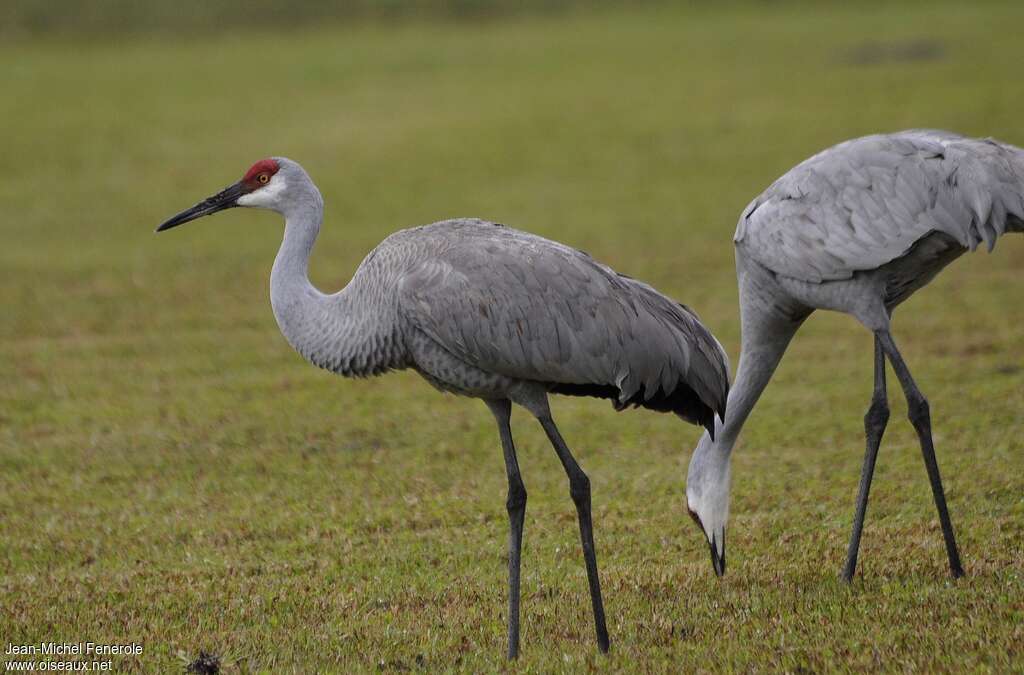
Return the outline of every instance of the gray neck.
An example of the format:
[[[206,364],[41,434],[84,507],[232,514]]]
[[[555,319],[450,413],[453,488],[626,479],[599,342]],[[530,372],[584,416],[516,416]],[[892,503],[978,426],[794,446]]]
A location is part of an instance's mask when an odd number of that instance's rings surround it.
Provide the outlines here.
[[[273,312],[281,331],[291,346],[314,365],[348,376],[367,376],[396,367],[395,332],[392,314],[380,306],[381,294],[366,292],[368,286],[357,277],[338,293],[331,295],[324,294],[314,287],[308,276],[309,259],[322,222],[323,204],[319,192],[310,184],[310,194],[298,201],[302,204],[283,213],[286,221],[283,241],[271,271],[270,292]]]
[[[307,337],[305,333],[305,319],[311,316],[326,301],[326,296],[313,286],[308,277],[308,262],[321,225],[323,214],[322,200],[317,190],[314,199],[300,199],[302,205],[285,213],[285,230],[283,240],[272,269],[270,287],[272,307],[279,326],[289,343],[298,350]]]
[[[736,378],[728,396],[726,419],[724,425],[720,419],[716,419],[716,443],[719,447],[719,451],[727,455],[731,452],[741,430],[767,384],[770,380],[788,344],[788,340],[781,344],[775,342],[750,346],[746,342],[740,357]]]
[[[755,318],[747,316],[743,322],[742,348],[736,377],[728,396],[725,422],[716,417],[716,430],[714,442],[705,431],[691,459],[690,473],[699,472],[706,467],[715,467],[722,470],[727,466],[733,448],[743,426],[763,391],[773,375],[792,337],[803,321],[761,316]]]

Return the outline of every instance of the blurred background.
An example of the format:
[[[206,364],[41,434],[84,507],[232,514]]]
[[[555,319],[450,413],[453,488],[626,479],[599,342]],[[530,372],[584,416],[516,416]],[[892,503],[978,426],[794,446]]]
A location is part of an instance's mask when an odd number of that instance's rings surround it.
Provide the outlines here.
[[[462,215],[492,219],[571,244],[693,306],[736,361],[739,330],[731,238],[739,212],[771,181],[814,152],[851,137],[912,127],[938,127],[1024,145],[1019,2],[786,2],[360,1],[56,2],[10,0],[0,4],[0,235],[0,589],[0,633],[10,641],[140,639],[148,651],[125,667],[156,671],[211,649],[228,669],[497,668],[503,641],[505,521],[501,456],[488,414],[478,402],[440,396],[410,373],[348,383],[304,365],[279,335],[268,304],[268,277],[282,228],[276,215],[239,209],[155,237],[155,225],[232,182],[262,156],[284,155],[302,162],[324,194],[327,219],[311,264],[311,278],[325,292],[339,289],[372,246],[397,229]],[[611,667],[780,668],[1019,668],[1024,620],[1022,425],[1020,278],[1024,241],[1006,236],[993,254],[966,255],[900,310],[894,334],[932,404],[940,461],[969,577],[951,587],[917,445],[896,392],[862,547],[862,584],[851,591],[835,582],[845,548],[863,445],[861,422],[871,391],[871,336],[847,317],[816,315],[801,332],[750,422],[735,456],[729,578],[718,584],[683,506],[684,469],[699,431],[650,412],[615,415],[602,401],[560,400],[555,415],[594,483],[595,523],[614,643]],[[516,430],[530,499],[524,555],[524,660],[541,671],[604,665],[591,647],[584,581],[564,479],[538,430],[520,415]]]

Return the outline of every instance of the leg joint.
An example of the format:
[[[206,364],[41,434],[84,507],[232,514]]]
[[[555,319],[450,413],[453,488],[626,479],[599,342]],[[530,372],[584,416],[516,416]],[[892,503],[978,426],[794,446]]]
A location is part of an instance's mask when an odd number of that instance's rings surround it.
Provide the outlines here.
[[[886,426],[890,416],[890,412],[888,404],[884,397],[877,397],[872,399],[870,406],[864,418],[865,429],[870,432],[875,431]]]
[[[589,478],[582,471],[570,480],[570,495],[574,503],[589,503],[591,496],[591,487]]]
[[[908,416],[912,423],[916,424],[930,424],[930,406],[924,395],[919,392],[913,392],[908,398]]]
[[[522,483],[513,483],[510,486],[506,502],[506,507],[509,512],[515,512],[525,508],[527,501],[527,493]]]

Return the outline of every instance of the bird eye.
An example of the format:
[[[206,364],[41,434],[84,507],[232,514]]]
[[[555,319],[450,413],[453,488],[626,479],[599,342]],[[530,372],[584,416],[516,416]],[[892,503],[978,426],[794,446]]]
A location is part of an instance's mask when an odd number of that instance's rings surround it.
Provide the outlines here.
[[[259,175],[258,180],[261,184],[266,184],[269,180],[269,175],[264,173]]]

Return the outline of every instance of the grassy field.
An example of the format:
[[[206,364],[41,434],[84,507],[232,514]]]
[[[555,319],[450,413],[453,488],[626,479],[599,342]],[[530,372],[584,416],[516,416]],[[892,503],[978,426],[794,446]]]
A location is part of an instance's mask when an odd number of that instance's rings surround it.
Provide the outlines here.
[[[736,359],[739,333],[731,238],[739,210],[774,178],[814,151],[850,136],[916,126],[940,127],[1024,144],[1024,99],[1016,28],[1024,24],[1024,4],[935,3],[820,9],[786,4],[561,14],[472,23],[326,26],[300,32],[242,31],[191,41],[170,36],[66,41],[47,38],[0,45],[3,176],[0,191],[0,643],[140,641],[142,656],[115,659],[115,668],[178,672],[203,649],[221,656],[223,672],[504,670],[506,483],[493,420],[480,402],[439,395],[412,373],[346,382],[302,363],[279,335],[268,305],[268,275],[282,228],[276,216],[239,209],[156,238],[152,229],[165,218],[234,180],[257,158],[280,153],[302,161],[324,191],[328,216],[310,272],[323,289],[339,289],[371,246],[397,228],[465,214],[495,219],[572,244],[694,306]],[[894,333],[932,405],[937,449],[968,576],[952,583],[918,447],[895,386],[855,584],[839,583],[863,449],[862,420],[871,392],[871,336],[847,316],[817,314],[802,330],[753,416],[735,453],[728,575],[714,578],[704,542],[685,514],[684,469],[700,431],[665,415],[615,412],[604,402],[558,399],[554,415],[593,483],[597,546],[613,645],[607,658],[596,651],[574,513],[561,468],[538,426],[520,410],[513,418],[529,495],[523,560],[523,656],[514,671],[894,670],[1024,672],[1024,325],[1020,301],[1024,240],[1007,236],[993,254],[966,255],[898,313]]]

